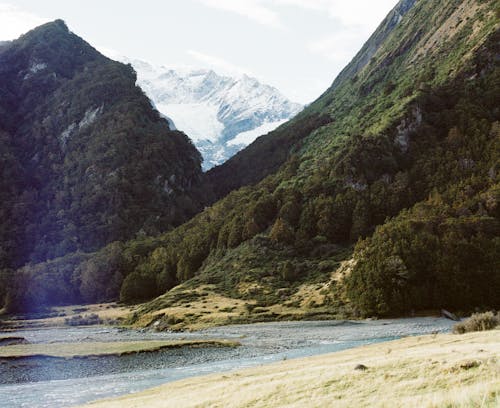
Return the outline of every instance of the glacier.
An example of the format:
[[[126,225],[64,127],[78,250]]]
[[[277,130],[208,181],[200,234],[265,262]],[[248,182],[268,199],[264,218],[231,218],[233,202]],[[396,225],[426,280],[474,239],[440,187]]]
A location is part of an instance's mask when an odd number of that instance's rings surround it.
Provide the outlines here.
[[[160,113],[168,120],[170,125],[186,133],[191,139],[202,155],[204,171],[221,164],[260,136],[271,131],[294,116],[303,109],[302,105],[290,101],[275,88],[260,82],[256,79],[244,74],[237,76],[221,75],[209,69],[179,68],[171,68],[163,66],[156,66],[145,61],[120,57],[121,62],[131,64],[137,74],[137,83],[143,90]]]

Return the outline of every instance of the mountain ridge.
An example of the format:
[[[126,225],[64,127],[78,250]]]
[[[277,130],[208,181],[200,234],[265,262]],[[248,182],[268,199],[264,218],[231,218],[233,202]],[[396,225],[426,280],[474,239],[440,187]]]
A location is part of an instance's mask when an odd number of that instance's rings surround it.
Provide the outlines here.
[[[154,103],[157,109],[172,120],[176,128],[184,131],[193,141],[204,157],[203,169],[207,170],[224,162],[260,135],[259,131],[267,133],[302,110],[302,106],[288,100],[275,88],[265,84],[245,74],[237,76],[220,75],[209,69],[184,68],[180,69],[154,66],[144,61],[122,57],[117,57],[119,61],[132,64],[138,75],[138,83]]]

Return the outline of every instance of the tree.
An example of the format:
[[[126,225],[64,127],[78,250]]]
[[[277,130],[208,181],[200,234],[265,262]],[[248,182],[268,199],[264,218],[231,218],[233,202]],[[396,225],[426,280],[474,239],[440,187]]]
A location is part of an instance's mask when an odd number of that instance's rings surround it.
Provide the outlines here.
[[[157,292],[156,280],[152,276],[139,273],[140,272],[133,272],[126,277],[122,285],[120,292],[120,301],[127,303],[133,303],[148,300],[156,296]]]
[[[80,287],[80,292],[85,302],[98,302],[114,300],[118,298],[120,291],[120,287],[123,281],[123,259],[122,255],[123,249],[123,243],[115,242],[106,247],[94,256],[80,265],[77,272],[80,277],[81,282]]]
[[[274,224],[271,230],[270,235],[271,240],[278,243],[287,244],[292,244],[295,239],[295,235],[293,231],[289,225],[279,217]]]
[[[293,264],[290,260],[286,260],[282,266],[281,271],[281,275],[283,279],[283,280],[291,282],[295,280],[297,277],[297,273],[295,268]]]

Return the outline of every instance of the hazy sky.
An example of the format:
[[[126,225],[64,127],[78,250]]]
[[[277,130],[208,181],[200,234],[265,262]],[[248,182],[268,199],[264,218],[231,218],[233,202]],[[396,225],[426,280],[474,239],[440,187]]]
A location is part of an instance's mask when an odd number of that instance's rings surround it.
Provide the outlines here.
[[[332,82],[334,78],[355,54],[385,16],[396,4],[397,0],[144,0],[16,0],[6,1],[0,0],[0,40],[12,39],[40,24],[58,18],[65,20],[71,30],[103,52],[113,52],[132,58],[139,58],[158,65],[177,66],[209,67],[220,73],[246,73],[278,88],[288,97],[298,102],[307,103],[319,96]]]

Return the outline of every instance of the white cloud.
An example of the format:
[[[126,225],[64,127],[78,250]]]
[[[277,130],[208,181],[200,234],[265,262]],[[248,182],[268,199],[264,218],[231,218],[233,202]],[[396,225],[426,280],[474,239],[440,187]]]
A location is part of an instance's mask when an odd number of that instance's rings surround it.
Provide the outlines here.
[[[204,53],[199,51],[193,50],[188,50],[187,53],[205,66],[213,69],[220,73],[231,75],[240,75],[244,74],[256,77],[250,70],[244,67],[239,66],[228,61],[222,58]]]
[[[273,4],[285,6],[292,6],[299,7],[304,9],[327,13],[330,17],[335,19],[346,25],[358,25],[369,26],[373,29],[375,25],[379,23],[386,15],[388,10],[396,5],[398,0],[379,0],[375,1],[371,0],[263,0],[269,4]]]
[[[25,11],[14,5],[7,3],[0,3],[0,40],[10,40],[18,38],[22,34],[32,29],[37,26],[49,21],[49,20]]]
[[[361,47],[367,38],[367,34],[365,30],[359,30],[355,31],[349,30],[341,30],[336,33],[324,37],[309,43],[308,47],[310,51],[318,55],[320,55],[337,64],[345,65],[353,58],[355,54]]]
[[[209,7],[238,14],[256,22],[260,24],[276,28],[283,28],[283,25],[277,13],[268,7],[264,5],[265,1],[257,0],[199,0],[200,2]]]
[[[336,64],[342,66],[348,63],[391,9],[397,4],[397,0],[379,0],[375,1],[367,0],[268,0],[284,5],[294,6],[326,13],[331,18],[338,22],[329,33],[322,37],[308,43],[308,49],[315,54],[320,55]]]

